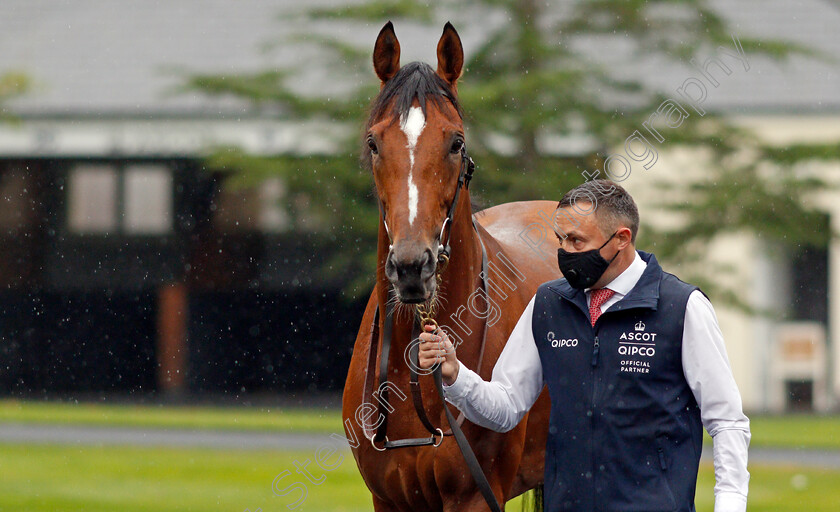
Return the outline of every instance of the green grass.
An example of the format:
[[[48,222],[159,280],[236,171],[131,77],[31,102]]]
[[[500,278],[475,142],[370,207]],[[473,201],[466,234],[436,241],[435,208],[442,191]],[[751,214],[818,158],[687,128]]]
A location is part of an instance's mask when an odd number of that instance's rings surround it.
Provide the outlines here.
[[[220,449],[0,444],[0,511],[87,511],[165,512],[170,511],[223,511],[230,512],[284,510],[301,496],[297,491],[279,497],[272,490],[272,481],[284,471],[291,472],[276,489],[280,490],[295,482],[304,483],[308,493],[304,503],[293,510],[350,512],[371,510],[370,496],[348,451],[342,452],[344,458],[337,469],[326,473],[311,464],[313,477],[326,476],[322,484],[307,483],[296,471],[294,461],[314,460],[315,451],[246,451]],[[315,432],[325,434],[343,431],[339,410],[313,410],[297,408],[126,405],[0,400],[0,420],[38,423]],[[835,511],[840,500],[840,472],[809,468],[751,465],[750,512]],[[752,446],[840,449],[840,417],[802,416],[752,417]],[[697,511],[712,512],[714,476],[711,464],[703,463],[698,484]],[[509,512],[521,510],[517,499],[508,505]]]
[[[230,406],[188,406],[112,404],[6,400],[0,400],[0,421],[30,422],[56,424],[70,424],[183,428],[195,428],[276,431],[298,431],[332,433],[343,433],[340,411],[334,409],[320,410],[301,408],[274,409],[262,407]]]
[[[111,512],[223,511],[227,512],[287,510],[285,506],[294,502],[301,494],[295,491],[286,496],[274,495],[271,482],[283,471],[290,471],[291,475],[281,480],[276,489],[282,490],[295,482],[306,481],[295,472],[294,461],[314,460],[314,452],[293,452],[117,447],[33,445],[0,445],[0,511]],[[308,494],[304,503],[296,510],[350,512],[370,510],[370,499],[351,455],[344,449],[343,460],[336,470],[326,473],[311,464],[311,472],[315,479],[325,474],[327,479],[320,485],[306,484]],[[330,462],[338,461],[335,454]]]
[[[789,416],[753,416],[750,420],[751,436],[750,447],[759,447],[840,450],[840,416],[793,415]],[[708,434],[704,432],[704,440],[705,444],[711,444],[711,439]]]
[[[840,489],[837,484],[840,480],[840,472],[813,468],[751,466],[750,493],[748,501],[748,511],[753,512],[825,512],[836,511],[840,502]],[[713,472],[710,465],[702,476],[704,487],[713,488]],[[712,506],[710,501],[705,509],[711,511]],[[698,512],[700,509],[700,500],[698,500]]]
[[[211,511],[240,512],[260,509],[264,512],[284,510],[302,495],[296,491],[285,496],[278,496],[272,490],[272,482],[282,471],[292,472],[276,487],[280,491],[294,482],[306,482],[295,470],[294,461],[314,460],[314,451],[286,452],[155,448],[35,445],[0,445],[0,511],[55,512],[126,512]],[[840,495],[837,484],[840,479],[840,472],[790,467],[753,466],[752,471],[749,512],[835,512]],[[326,476],[321,485],[306,483],[307,498],[296,510],[316,512],[350,512],[371,510],[370,496],[349,453],[345,449],[343,459],[337,469],[326,473],[310,464],[312,477]],[[713,512],[713,471],[710,464],[702,464],[698,487],[697,512]],[[507,511],[519,511],[517,500],[508,504]],[[338,462],[335,454],[330,462]]]
[[[795,415],[793,416],[758,416],[751,419],[751,429],[752,435],[751,446],[806,448],[817,449],[821,448],[834,449],[840,449],[840,416],[823,416]]]
[[[343,432],[340,411],[335,409],[319,410],[300,408],[275,409],[239,406],[204,406],[136,405],[5,400],[0,400],[0,421],[10,421],[61,424],[76,424],[181,428],[202,428],[244,430],[299,431],[322,433]],[[755,416],[751,418],[752,446],[840,449],[840,416],[818,416],[796,415],[792,416]]]

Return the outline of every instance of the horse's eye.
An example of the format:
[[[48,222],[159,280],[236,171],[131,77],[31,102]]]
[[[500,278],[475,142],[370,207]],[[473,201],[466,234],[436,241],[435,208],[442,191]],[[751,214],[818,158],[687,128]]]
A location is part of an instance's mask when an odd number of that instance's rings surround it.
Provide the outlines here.
[[[374,137],[368,137],[367,140],[367,144],[372,154],[378,154],[378,149],[376,143],[373,138]]]
[[[456,154],[460,152],[462,149],[464,145],[464,141],[459,138],[454,141],[450,150],[451,154]]]

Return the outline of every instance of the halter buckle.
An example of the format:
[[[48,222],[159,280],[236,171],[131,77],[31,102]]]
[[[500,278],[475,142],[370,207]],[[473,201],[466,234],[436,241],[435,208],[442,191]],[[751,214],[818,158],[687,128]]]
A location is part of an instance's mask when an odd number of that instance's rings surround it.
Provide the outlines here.
[[[380,448],[378,448],[375,444],[375,436],[372,436],[368,439],[370,439],[371,445],[374,449],[380,452],[382,452],[386,451],[386,447]],[[385,442],[388,442],[388,438],[386,434],[385,438]]]
[[[435,433],[432,433],[432,435],[433,439],[438,432],[440,436],[441,437],[439,441],[433,444],[434,447],[438,447],[442,442],[444,438],[444,434],[441,428],[437,427]]]

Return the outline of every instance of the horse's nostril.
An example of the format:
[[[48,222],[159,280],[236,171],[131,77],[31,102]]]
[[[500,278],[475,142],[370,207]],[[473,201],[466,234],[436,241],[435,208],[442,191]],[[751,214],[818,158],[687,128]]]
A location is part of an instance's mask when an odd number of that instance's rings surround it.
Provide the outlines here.
[[[424,252],[421,262],[421,276],[424,280],[430,277],[430,276],[434,274],[436,267],[436,261],[434,256],[431,250],[427,248]]]
[[[397,265],[395,261],[393,251],[386,257],[385,266],[385,274],[388,279],[392,281],[396,280],[398,276],[397,274],[398,272]]]
[[[437,264],[436,256],[429,246],[416,247],[403,247],[398,245],[385,259],[385,274],[392,283],[399,282],[401,286],[417,286],[421,288],[425,287],[424,283],[434,276]]]

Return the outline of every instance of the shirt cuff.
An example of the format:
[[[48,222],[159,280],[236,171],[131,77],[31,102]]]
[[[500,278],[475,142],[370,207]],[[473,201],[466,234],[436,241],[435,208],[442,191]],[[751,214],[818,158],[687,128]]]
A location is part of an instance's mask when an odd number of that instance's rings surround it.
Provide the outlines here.
[[[739,493],[731,492],[720,492],[715,497],[715,503],[714,512],[745,512],[747,505],[747,498]]]
[[[449,401],[463,398],[471,390],[475,383],[475,379],[481,379],[477,374],[468,368],[462,363],[459,362],[459,370],[455,382],[451,385],[442,384],[444,396]]]

